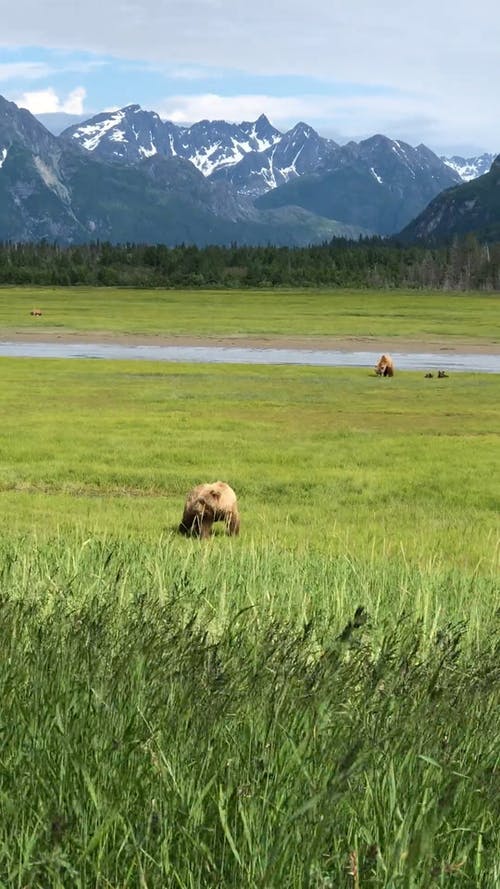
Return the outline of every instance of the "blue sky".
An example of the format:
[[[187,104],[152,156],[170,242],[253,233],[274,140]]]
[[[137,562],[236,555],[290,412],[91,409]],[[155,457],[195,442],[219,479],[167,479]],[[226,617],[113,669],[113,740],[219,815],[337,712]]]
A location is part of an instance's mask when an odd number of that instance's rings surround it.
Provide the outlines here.
[[[304,119],[322,134],[342,141],[367,137],[377,132],[415,144],[422,142],[440,153],[500,151],[499,77],[500,65],[500,5],[486,0],[478,10],[461,1],[441,0],[440,5],[424,0],[416,6],[393,0],[382,0],[376,5],[365,0],[352,0],[350,8],[332,0],[309,0],[308,4],[275,0],[272,5],[256,0],[250,6],[238,0],[109,0],[105,4],[90,0],[82,8],[62,0],[18,0],[3,20],[0,41],[0,94],[39,115],[62,113],[82,117],[135,102],[179,124],[202,119],[253,120],[263,112],[282,131]]]

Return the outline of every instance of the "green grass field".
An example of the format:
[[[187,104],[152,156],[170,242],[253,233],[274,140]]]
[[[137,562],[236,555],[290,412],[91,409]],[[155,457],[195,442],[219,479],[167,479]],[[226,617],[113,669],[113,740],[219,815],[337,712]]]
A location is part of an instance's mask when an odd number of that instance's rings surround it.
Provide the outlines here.
[[[359,369],[164,364],[140,362],[0,359],[0,583],[0,757],[0,887],[7,889],[206,889],[433,889],[464,886],[495,889],[500,885],[499,729],[500,376],[453,373],[448,380],[425,380],[422,373],[399,372],[390,380]],[[284,334],[336,333],[379,336],[389,315],[395,335],[496,339],[499,297],[413,295],[376,294],[245,294],[162,294],[76,290],[39,293],[0,291],[0,330],[35,329],[28,309],[41,303],[47,329],[206,334],[245,332]],[[207,544],[183,539],[176,533],[185,494],[194,483],[221,477],[239,493],[243,532],[229,540],[219,530]]]
[[[500,301],[497,294],[396,291],[323,291],[307,290],[275,291],[185,291],[66,288],[10,288],[0,288],[0,333],[7,334],[9,330],[69,332],[92,332],[107,331],[138,334],[185,334],[211,336],[232,335],[312,336],[325,335],[423,338],[464,337],[498,343],[500,339]],[[41,318],[33,319],[29,313],[35,306],[44,310]]]
[[[422,566],[437,563],[487,572],[498,565],[498,511],[500,500],[498,464],[500,379],[496,375],[458,374],[444,380],[424,380],[422,373],[403,373],[384,381],[367,370],[252,366],[186,365],[162,363],[0,359],[2,373],[0,445],[0,500],[7,527],[23,534],[34,528],[43,537],[73,527],[85,534],[102,533],[153,539],[174,533],[186,491],[200,480],[228,479],[240,496],[243,521],[242,540],[273,541],[285,549],[306,546],[370,558],[402,556]]]

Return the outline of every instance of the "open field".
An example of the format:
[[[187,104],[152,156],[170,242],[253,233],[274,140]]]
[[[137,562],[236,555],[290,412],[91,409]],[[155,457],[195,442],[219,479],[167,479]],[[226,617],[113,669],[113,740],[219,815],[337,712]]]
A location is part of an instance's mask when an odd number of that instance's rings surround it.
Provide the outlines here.
[[[498,294],[471,293],[359,291],[336,290],[332,291],[201,291],[129,290],[110,288],[0,288],[0,338],[17,331],[27,335],[86,333],[104,333],[169,337],[174,336],[286,338],[381,338],[385,342],[395,339],[443,344],[444,338],[451,347],[454,341],[500,344],[500,299]],[[28,314],[35,307],[42,307],[43,317],[35,319]]]
[[[0,635],[0,803],[0,889],[388,889],[498,889],[500,882],[499,730],[500,376],[459,373],[441,381],[408,371],[386,380],[359,369],[162,364],[140,362],[0,359]],[[424,296],[425,319],[405,294],[364,295],[292,294],[245,294],[245,302],[231,294],[158,294],[105,291],[50,291],[43,297],[43,327],[34,326],[28,310],[42,300],[20,291],[0,291],[1,330],[44,331],[206,336],[320,336],[377,336],[389,326],[379,318],[391,314],[393,336],[498,343],[498,296]],[[209,543],[185,540],[176,533],[185,494],[194,483],[221,477],[232,483],[240,498],[242,534],[229,540],[219,531]]]
[[[423,566],[434,562],[488,572],[498,565],[499,495],[500,380],[497,375],[462,374],[443,380],[424,380],[421,373],[401,373],[391,380],[382,380],[366,370],[348,369],[165,364],[161,363],[0,359],[2,375],[0,445],[0,498],[7,527],[23,534],[34,528],[43,536],[73,526],[83,532],[154,538],[175,533],[185,492],[198,481],[222,477],[234,486],[242,502],[244,537],[277,542],[286,549],[310,544],[319,549],[385,559],[399,554]]]

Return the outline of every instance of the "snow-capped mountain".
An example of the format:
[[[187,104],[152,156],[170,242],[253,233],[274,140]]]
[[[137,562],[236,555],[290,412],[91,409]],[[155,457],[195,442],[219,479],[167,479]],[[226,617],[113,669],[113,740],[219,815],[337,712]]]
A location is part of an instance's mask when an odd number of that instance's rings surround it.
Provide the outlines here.
[[[332,140],[323,137],[303,121],[284,134],[272,126],[264,113],[254,122],[233,123],[203,120],[186,128],[161,119],[156,112],[143,110],[139,105],[131,105],[115,111],[102,113],[64,130],[60,136],[77,144],[98,157],[112,162],[134,164],[156,154],[166,157],[181,157],[189,161],[206,176],[227,181],[240,193],[256,197],[300,176],[325,168],[333,168],[355,152],[357,143],[351,142],[341,147]],[[486,153],[472,158],[437,156],[423,145],[415,148],[393,139],[392,151],[406,157],[408,167],[418,169],[432,158],[457,175],[448,182],[469,181],[489,171],[495,155]],[[375,150],[373,177],[381,176],[376,167],[377,159]],[[371,140],[364,140],[359,146],[368,146]]]
[[[61,133],[61,138],[76,143],[94,155],[108,161],[132,164],[157,154],[164,157],[180,157],[189,161],[207,177],[217,169],[237,164],[247,153],[262,152],[281,140],[282,134],[271,125],[264,114],[257,121],[233,124],[222,121],[200,121],[189,127],[181,127],[167,121],[162,121],[156,112],[143,110],[139,105],[131,105],[116,111],[97,115],[85,122],[68,128]]]
[[[257,196],[291,179],[314,170],[340,148],[336,143],[320,136],[313,128],[301,121],[285,134],[276,129],[263,113],[255,122],[233,123],[203,120],[188,127],[182,127],[160,119],[155,112],[142,110],[139,105],[131,105],[119,110],[97,115],[89,120],[62,131],[61,138],[77,144],[95,156],[111,162],[133,164],[156,154],[166,157],[181,157],[189,161],[207,177],[226,181],[241,194]]]
[[[457,172],[463,182],[468,182],[483,175],[489,171],[495,158],[494,154],[485,153],[475,157],[465,158],[458,156],[446,157],[442,156],[441,159],[446,165]]]
[[[299,122],[291,129],[274,140],[273,144],[258,152],[249,152],[238,162],[230,166],[220,167],[212,172],[213,179],[221,179],[231,183],[238,193],[258,196],[293,179],[308,173],[328,163],[340,150],[339,146],[332,140],[321,137],[313,128],[303,122]]]
[[[413,147],[399,140],[392,140],[382,135],[376,135],[359,143],[352,142],[331,151],[312,173],[298,177],[260,196],[255,203],[260,209],[290,206],[298,206],[320,215],[360,225],[378,234],[389,235],[398,231],[420,212],[439,192],[460,182],[460,177],[424,145]]]
[[[177,244],[188,243],[200,245],[229,243],[298,245],[325,241],[337,235],[355,238],[364,233],[361,228],[318,217],[298,208],[261,211],[254,207],[251,199],[238,195],[228,183],[213,181],[186,159],[149,152],[137,163],[111,163],[104,157],[96,157],[90,148],[84,149],[75,141],[54,136],[29,112],[0,96],[0,239],[20,242],[47,239],[63,244],[88,242],[97,239],[120,243],[124,242]],[[136,117],[137,146],[153,145],[154,122]],[[257,126],[249,123],[247,137],[259,143],[261,135]],[[84,138],[91,140],[97,134],[87,130]],[[112,140],[120,146],[125,140]]]
[[[80,146],[97,158],[115,163],[136,164],[151,156],[179,157],[189,161],[208,178],[227,183],[239,194],[256,198],[310,174],[347,170],[355,166],[368,173],[379,186],[392,192],[392,200],[403,204],[409,187],[418,193],[421,187],[422,196],[409,204],[417,213],[442,189],[461,181],[460,174],[423,145],[415,147],[379,135],[359,143],[351,142],[343,146],[321,136],[306,123],[300,122],[284,134],[272,126],[266,116],[262,115],[254,122],[232,123],[204,120],[185,128],[161,119],[155,112],[145,111],[138,105],[131,105],[119,110],[101,114],[63,131],[60,138]],[[380,228],[374,215],[375,231],[387,232],[387,226]],[[402,207],[402,222],[409,220]],[[337,218],[332,207],[328,217]]]
[[[390,235],[401,230],[442,191],[463,182],[458,171],[423,145],[415,146],[380,135],[341,146],[323,137],[302,121],[284,134],[272,126],[264,114],[252,122],[201,121],[183,128],[135,105],[99,114],[54,136],[28,112],[0,97],[0,238],[27,240],[46,237],[65,243],[95,238],[164,243],[311,243],[337,235],[356,237],[360,234]]]

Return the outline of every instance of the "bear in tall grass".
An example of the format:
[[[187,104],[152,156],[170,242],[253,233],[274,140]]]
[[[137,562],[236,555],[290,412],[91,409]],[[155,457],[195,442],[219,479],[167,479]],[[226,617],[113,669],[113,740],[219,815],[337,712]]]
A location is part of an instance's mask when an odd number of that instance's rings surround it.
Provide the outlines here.
[[[240,520],[236,495],[234,491],[227,483],[220,481],[200,484],[192,489],[187,496],[181,522],[179,526],[179,532],[188,536],[193,536],[205,539],[211,536],[213,523],[220,521],[225,523],[226,533],[230,535],[238,535],[240,527]]]
[[[375,368],[375,372],[377,375],[388,376],[392,377],[394,374],[394,363],[390,355],[384,353],[380,358]]]

